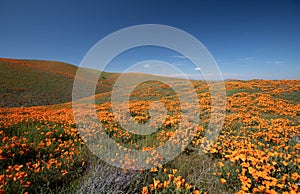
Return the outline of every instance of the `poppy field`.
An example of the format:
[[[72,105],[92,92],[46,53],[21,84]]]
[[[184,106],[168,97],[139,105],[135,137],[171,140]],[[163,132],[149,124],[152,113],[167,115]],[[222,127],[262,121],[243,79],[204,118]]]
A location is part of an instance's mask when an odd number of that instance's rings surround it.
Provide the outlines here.
[[[130,110],[133,122],[145,124],[150,118],[148,110],[152,103],[158,111],[161,105],[165,106],[167,116],[154,120],[160,125],[155,133],[148,135],[141,135],[130,132],[120,126],[111,109],[110,92],[97,93],[94,107],[102,129],[100,131],[97,125],[90,125],[84,134],[78,131],[73,115],[72,102],[43,106],[15,107],[4,107],[0,109],[0,193],[115,193],[119,192],[128,193],[241,193],[300,193],[300,81],[296,80],[259,80],[241,81],[229,80],[225,82],[226,88],[226,110],[224,124],[216,141],[210,146],[204,146],[211,143],[206,139],[205,134],[210,120],[211,102],[208,86],[205,81],[191,81],[197,94],[200,112],[200,122],[195,125],[191,125],[182,118],[179,99],[171,88],[159,82],[146,82],[139,85],[130,96]],[[148,169],[130,170],[134,162],[130,156],[123,158],[121,168],[113,167],[98,159],[85,143],[87,137],[96,137],[100,133],[106,133],[122,149],[134,149],[152,153],[150,158],[144,158],[155,167]],[[179,156],[166,163],[153,148],[163,146],[166,141],[181,145]],[[175,134],[179,124],[194,132],[191,141],[182,142],[184,134]],[[101,168],[102,177],[92,170],[96,168]],[[118,106],[122,108],[123,103],[119,102]],[[111,177],[111,183],[105,177]],[[175,80],[175,84],[183,84]],[[83,108],[82,115],[86,115]],[[113,162],[114,158],[107,158]],[[191,91],[186,91],[187,96]],[[198,152],[203,149],[203,153]],[[161,102],[157,104],[152,102]]]

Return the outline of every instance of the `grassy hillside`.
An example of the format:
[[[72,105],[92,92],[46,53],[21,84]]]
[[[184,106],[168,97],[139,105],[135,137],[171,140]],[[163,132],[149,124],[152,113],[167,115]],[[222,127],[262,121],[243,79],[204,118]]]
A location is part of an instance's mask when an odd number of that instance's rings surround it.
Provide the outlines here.
[[[67,63],[52,61],[8,59],[0,58],[0,102],[0,107],[16,107],[25,106],[57,104],[71,101],[72,97],[72,90],[74,78],[78,67]],[[104,73],[99,80],[96,92],[97,94],[111,90],[111,86],[118,76],[118,74],[108,73]],[[90,85],[89,80],[84,79],[80,79],[87,88]],[[99,72],[92,70],[86,69],[87,73],[92,75]]]

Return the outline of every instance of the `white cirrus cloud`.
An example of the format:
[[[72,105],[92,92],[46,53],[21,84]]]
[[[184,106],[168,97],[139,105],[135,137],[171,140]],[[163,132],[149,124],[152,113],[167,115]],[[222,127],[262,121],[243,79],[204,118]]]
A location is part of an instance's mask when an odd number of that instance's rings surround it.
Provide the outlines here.
[[[239,61],[251,61],[257,58],[255,57],[245,57],[243,58],[238,58]]]
[[[287,62],[283,61],[275,61],[275,64],[285,64]]]
[[[185,59],[186,57],[182,55],[173,55],[172,57],[174,58]]]

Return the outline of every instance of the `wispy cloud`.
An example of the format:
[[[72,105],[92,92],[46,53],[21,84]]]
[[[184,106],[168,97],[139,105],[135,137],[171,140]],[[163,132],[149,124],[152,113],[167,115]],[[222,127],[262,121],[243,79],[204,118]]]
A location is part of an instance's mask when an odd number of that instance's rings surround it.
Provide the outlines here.
[[[149,69],[150,68],[159,67],[163,67],[165,64],[154,62],[152,63],[147,63],[142,67],[147,68]],[[168,63],[169,65],[178,67],[186,65],[184,62],[171,62],[173,63]]]
[[[275,61],[275,64],[285,64],[287,62],[283,61]]]
[[[142,67],[147,68],[162,67],[165,65],[165,64],[159,61],[149,61],[151,62],[146,61],[148,62],[143,62],[144,66]]]
[[[284,61],[266,61],[263,63],[267,64],[276,65],[282,66],[286,64],[286,62]]]
[[[257,58],[258,57],[253,57],[255,56],[251,57],[248,57],[238,58],[239,61],[251,61]]]
[[[236,58],[229,60],[220,60],[222,59],[217,60],[218,64],[225,65],[233,65],[237,64],[235,65],[246,64],[256,62],[257,57],[253,56],[252,57],[248,57]]]

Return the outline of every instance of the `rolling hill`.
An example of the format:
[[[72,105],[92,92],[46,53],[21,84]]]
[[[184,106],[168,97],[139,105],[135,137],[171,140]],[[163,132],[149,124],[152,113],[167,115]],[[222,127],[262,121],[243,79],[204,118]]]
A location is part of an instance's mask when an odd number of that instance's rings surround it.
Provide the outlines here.
[[[0,107],[18,107],[22,106],[27,107],[27,106],[46,105],[56,104],[68,102],[72,100],[72,91],[73,83],[78,67],[67,63],[53,61],[35,60],[28,60],[14,59],[0,58],[0,99],[1,97]],[[112,84],[117,78],[119,74],[109,73],[103,72],[98,82],[97,88],[95,93],[97,94],[109,91],[111,88]],[[87,74],[94,75],[101,72],[93,70],[85,69]],[[89,80],[78,78],[82,83],[88,87],[90,86]]]

